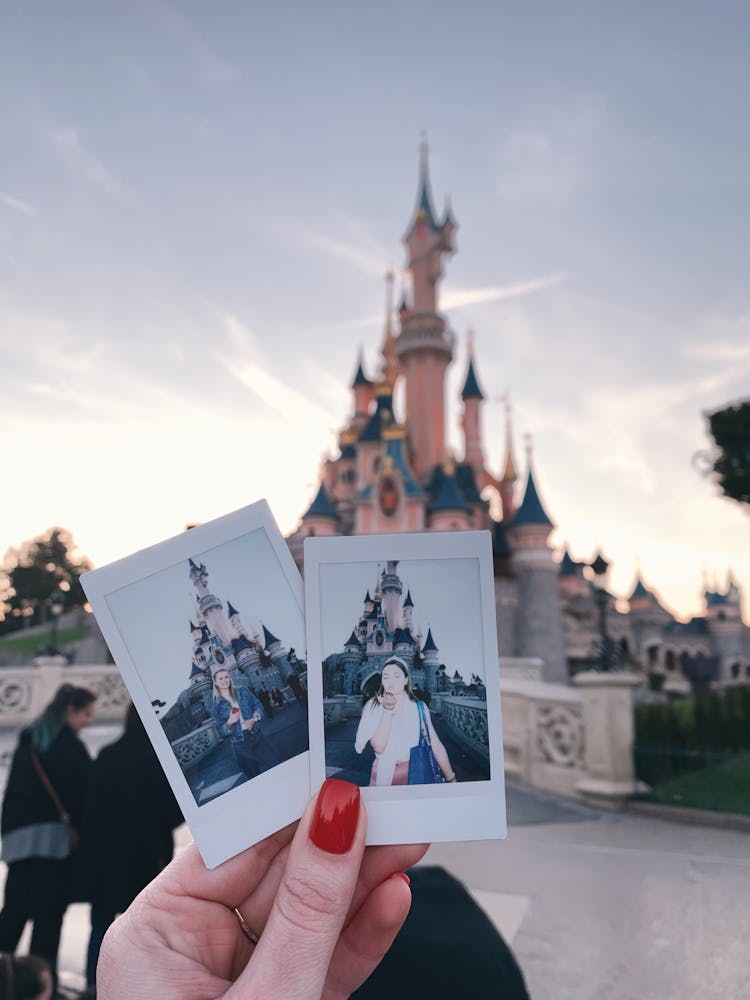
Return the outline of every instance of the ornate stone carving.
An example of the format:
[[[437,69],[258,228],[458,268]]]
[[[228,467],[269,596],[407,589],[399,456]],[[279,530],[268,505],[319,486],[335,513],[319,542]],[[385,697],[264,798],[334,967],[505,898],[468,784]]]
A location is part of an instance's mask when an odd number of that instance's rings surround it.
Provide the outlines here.
[[[582,717],[580,708],[575,708],[559,705],[539,705],[537,709],[537,747],[540,759],[561,767],[583,767],[584,734]]]
[[[122,715],[129,701],[129,694],[118,670],[114,667],[109,668],[105,667],[95,671],[91,670],[70,671],[66,677],[71,683],[86,687],[93,691],[97,698],[96,707],[96,715],[100,718],[118,717]]]
[[[12,678],[0,680],[0,716],[27,712],[31,709],[33,694],[33,682],[29,679]]]
[[[210,722],[184,737],[177,739],[171,744],[174,752],[182,768],[188,769],[202,759],[218,742],[215,726]]]

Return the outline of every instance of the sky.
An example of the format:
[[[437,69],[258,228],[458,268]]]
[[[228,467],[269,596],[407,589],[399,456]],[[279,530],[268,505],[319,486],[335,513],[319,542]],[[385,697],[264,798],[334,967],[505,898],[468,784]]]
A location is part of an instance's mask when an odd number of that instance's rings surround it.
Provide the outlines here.
[[[180,693],[188,687],[192,666],[193,644],[189,623],[196,623],[196,590],[190,579],[187,559],[107,594],[107,604],[150,697],[165,700],[170,708]],[[262,635],[263,624],[289,649],[305,650],[303,615],[265,532],[259,529],[203,552],[192,553],[193,561],[205,564],[208,575],[208,591],[222,601],[224,616],[229,602],[238,612],[243,626],[252,634]]]
[[[511,394],[518,463],[524,467],[524,434],[532,435],[537,483],[556,530],[553,542],[588,560],[599,545],[612,563],[610,588],[627,596],[638,570],[670,609],[684,618],[700,612],[703,578],[723,584],[729,569],[750,589],[750,519],[699,472],[695,457],[709,446],[704,413],[748,394],[750,374],[750,289],[748,282],[750,139],[746,125],[748,8],[745,3],[468,3],[295,4],[135,2],[125,5],[8,4],[0,40],[0,554],[56,524],[72,531],[81,551],[99,565],[265,496],[284,532],[292,531],[313,494],[321,461],[351,411],[350,384],[359,347],[371,372],[383,329],[384,271],[404,267],[402,236],[414,206],[420,132],[428,133],[434,200],[452,196],[459,252],[447,262],[440,302],[459,340],[447,387],[450,444],[461,454],[458,397],[465,372],[467,332],[473,329],[489,467],[499,473],[504,444],[504,395]]]
[[[479,563],[478,559],[450,559],[400,560],[396,570],[404,588],[399,602],[402,609],[408,590],[413,600],[413,634],[421,634],[423,646],[429,629],[439,652],[439,662],[444,663],[450,676],[457,670],[469,684],[473,673],[485,678]],[[366,592],[372,593],[385,563],[322,563],[320,567],[320,611],[321,645],[324,658],[333,653],[343,653],[345,643],[358,623]]]

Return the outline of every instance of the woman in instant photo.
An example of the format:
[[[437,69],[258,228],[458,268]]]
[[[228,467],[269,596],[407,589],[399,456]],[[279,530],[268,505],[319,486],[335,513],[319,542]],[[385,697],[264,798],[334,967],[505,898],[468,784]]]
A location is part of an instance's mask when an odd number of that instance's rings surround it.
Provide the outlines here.
[[[370,780],[370,786],[406,785],[412,783],[424,783],[427,778],[415,776],[413,765],[410,773],[410,760],[413,748],[418,747],[421,733],[423,743],[428,742],[438,766],[443,781],[456,782],[456,776],[445,748],[435,731],[428,707],[414,695],[406,662],[401,657],[390,657],[384,664],[381,675],[381,686],[377,694],[364,705],[355,741],[355,750],[361,754],[369,741],[375,753]]]
[[[281,763],[279,757],[260,729],[264,714],[260,700],[246,687],[235,688],[228,671],[220,668],[213,676],[213,718],[219,729],[226,727],[237,764],[249,779]]]

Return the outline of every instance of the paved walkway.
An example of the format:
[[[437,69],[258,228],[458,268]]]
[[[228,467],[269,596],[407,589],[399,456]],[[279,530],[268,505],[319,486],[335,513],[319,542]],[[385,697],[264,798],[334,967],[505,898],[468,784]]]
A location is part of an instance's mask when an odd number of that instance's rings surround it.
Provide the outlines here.
[[[628,814],[600,812],[511,783],[508,788],[509,836],[507,841],[433,845],[424,862],[443,865],[466,883],[515,950],[534,1000],[742,1000],[748,996],[747,943],[750,931],[750,835],[689,826]],[[88,931],[88,907],[79,904],[69,908],[63,930],[61,962],[65,983],[80,983]],[[93,753],[119,734],[115,727],[95,727],[84,734]],[[16,734],[0,730],[0,785],[4,786],[8,757]],[[178,832],[178,844],[190,839],[184,826]]]

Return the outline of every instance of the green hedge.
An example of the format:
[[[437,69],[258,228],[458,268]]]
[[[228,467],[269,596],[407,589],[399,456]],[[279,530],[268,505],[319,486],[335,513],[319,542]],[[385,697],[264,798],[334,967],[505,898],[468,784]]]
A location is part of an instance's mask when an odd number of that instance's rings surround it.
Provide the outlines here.
[[[636,739],[637,743],[680,745],[686,749],[737,752],[750,749],[750,684],[700,694],[695,697],[656,704],[637,705],[635,712]]]
[[[667,780],[682,773],[714,765],[727,758],[750,751],[750,684],[699,694],[695,698],[678,700],[657,704],[637,705],[635,712],[635,761],[637,777],[651,785]]]

